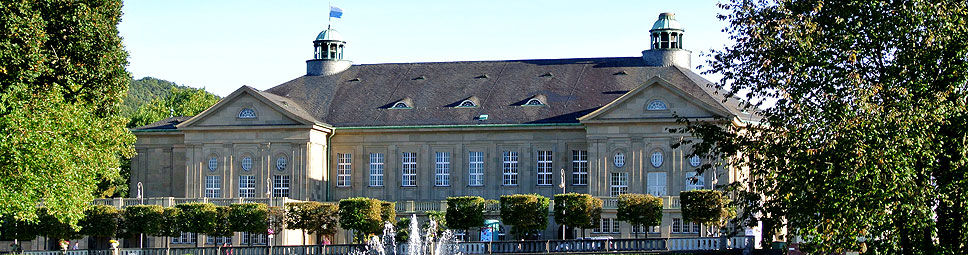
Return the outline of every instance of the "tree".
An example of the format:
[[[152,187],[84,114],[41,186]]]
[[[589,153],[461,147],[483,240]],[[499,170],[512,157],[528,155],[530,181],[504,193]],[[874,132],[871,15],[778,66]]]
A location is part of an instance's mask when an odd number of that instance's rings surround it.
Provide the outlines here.
[[[231,208],[228,206],[215,206],[216,212],[215,222],[213,231],[205,234],[212,236],[219,237],[228,237],[233,236],[234,232],[232,228],[231,215]]]
[[[618,199],[617,208],[617,220],[627,222],[632,225],[640,227],[651,226],[660,226],[662,219],[662,214],[663,204],[661,198],[646,194],[621,194]],[[636,231],[636,239],[638,233]]]
[[[38,208],[38,226],[39,233],[51,239],[62,239],[60,240],[68,239],[72,239],[79,236],[76,228],[70,224],[62,221],[56,217],[52,211],[45,207]]]
[[[285,209],[275,206],[269,206],[268,209],[269,227],[272,231],[272,233],[267,233],[267,236],[277,234],[287,228],[286,223],[285,225],[286,220],[286,216]]]
[[[377,234],[382,228],[382,204],[380,200],[362,197],[350,198],[339,200],[339,221],[342,228],[347,229],[351,229],[355,231],[354,239],[360,243],[365,242],[365,238],[371,234]]]
[[[726,221],[736,215],[735,212],[728,207],[729,201],[721,191],[711,190],[693,190],[689,191],[682,191],[680,194],[680,202],[682,211],[683,221],[718,227],[725,225]]]
[[[599,224],[603,207],[603,201],[588,194],[578,193],[567,193],[563,194],[558,194],[554,196],[555,205],[554,210],[554,219],[557,224],[581,228],[584,235],[584,229],[596,227]]]
[[[303,242],[305,246],[306,234],[333,234],[336,230],[335,225],[337,209],[335,205],[331,204],[326,204],[313,201],[308,202],[294,202],[286,203],[286,223],[290,228],[302,230],[304,236]]]
[[[17,220],[11,215],[0,216],[0,240],[33,240],[39,234],[37,230],[39,228],[36,223],[32,223],[24,220]]]
[[[231,204],[230,206],[231,210],[229,218],[232,231],[239,232],[243,232],[252,240],[251,235],[254,233],[265,233],[269,226],[269,210],[267,205],[259,203],[246,203],[242,204]],[[254,242],[249,242],[250,246]]]
[[[136,127],[146,125],[162,120],[169,117],[180,116],[193,116],[198,114],[218,102],[219,97],[204,90],[187,87],[181,88],[177,87],[173,87],[170,94],[163,99],[155,99],[146,104],[140,106],[136,112],[131,117],[131,123],[127,126]]]
[[[53,217],[74,227],[81,218],[88,204],[92,201],[98,180],[118,176],[119,159],[133,156],[134,137],[124,126],[126,120],[117,114],[120,102],[125,92],[129,75],[125,70],[126,56],[116,27],[121,17],[121,1],[14,0],[5,2],[0,10],[0,26],[4,32],[0,37],[0,112],[0,151],[4,152],[0,159],[0,215],[13,215],[16,219],[37,220],[37,203],[42,201]]]
[[[103,205],[96,205],[89,208],[85,211],[85,216],[79,223],[81,229],[80,233],[88,236],[92,239],[89,243],[89,248],[93,249],[95,243],[94,238],[107,238],[115,236],[117,232],[119,213],[113,206]]]
[[[409,240],[411,219],[412,218],[403,217],[397,219],[395,226],[396,231],[395,236],[395,241],[398,243],[404,243]]]
[[[427,230],[428,233],[435,233],[434,237],[440,237],[446,229],[449,229],[448,224],[446,220],[446,212],[442,211],[435,211],[431,210],[425,212],[429,220],[423,223],[423,227]],[[435,224],[431,226],[431,220]]]
[[[818,254],[857,250],[888,254],[968,254],[968,190],[965,185],[968,175],[968,120],[966,106],[968,55],[968,3],[963,1],[925,0],[896,1],[812,0],[756,1],[735,0],[721,6],[728,12],[720,17],[730,23],[725,30],[737,43],[713,54],[706,72],[723,74],[721,82],[714,85],[728,96],[740,95],[741,106],[755,117],[734,122],[698,122],[682,119],[687,125],[682,131],[696,137],[683,144],[693,146],[693,155],[702,155],[735,169],[749,169],[749,173],[728,189],[741,212],[740,219],[749,225],[762,218],[767,241],[775,229],[786,227],[788,236],[803,238],[802,250]],[[715,160],[717,155],[729,156],[724,160]]]
[[[484,221],[485,201],[482,197],[476,196],[462,196],[458,197],[447,197],[446,222],[448,227],[452,229],[468,230],[474,228],[479,228],[484,226]]]
[[[163,219],[164,211],[163,207],[156,205],[132,205],[134,206],[129,206],[124,209],[123,216],[125,226],[124,228],[129,235],[140,234],[155,236],[161,233],[162,226],[161,224]],[[144,241],[138,235],[139,243]]]
[[[187,203],[175,205],[182,212],[178,215],[179,225],[183,231],[199,234],[206,234],[215,233],[217,227],[219,214],[216,208],[216,206],[210,203]]]
[[[500,213],[502,221],[506,224],[513,226],[511,232],[516,238],[531,239],[532,235],[536,234],[547,227],[547,223],[549,200],[548,198],[537,194],[515,194],[513,195],[504,195],[500,197]]]
[[[166,237],[166,248],[168,248],[172,237],[181,237],[182,227],[179,221],[179,217],[181,213],[180,209],[176,207],[165,207],[163,211],[160,230],[157,235]]]
[[[386,222],[395,223],[396,217],[396,215],[395,202],[381,201],[380,200],[381,206],[381,220],[382,222]]]

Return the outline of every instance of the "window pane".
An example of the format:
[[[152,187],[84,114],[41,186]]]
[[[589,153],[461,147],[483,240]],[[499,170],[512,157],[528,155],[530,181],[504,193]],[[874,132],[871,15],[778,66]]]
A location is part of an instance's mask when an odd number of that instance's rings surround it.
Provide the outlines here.
[[[503,185],[517,185],[518,165],[518,153],[511,151],[503,151]]]
[[[402,171],[401,186],[416,186],[416,174],[417,170],[416,159],[416,153],[412,152],[403,152],[401,157],[402,163]]]
[[[352,161],[352,154],[348,153],[337,153],[337,187],[348,187],[351,185]]]
[[[468,185],[473,186],[483,186],[484,160],[484,152],[475,152],[471,151],[469,154],[469,167],[468,165],[469,173],[469,178]]]
[[[384,153],[370,153],[370,173],[369,186],[383,186],[384,168]]]
[[[552,181],[553,177],[552,173],[553,165],[553,156],[552,151],[538,151],[537,164],[537,185],[552,185]]]
[[[450,166],[450,152],[435,152],[435,186],[449,186]]]
[[[572,161],[573,165],[572,174],[572,185],[588,185],[588,170],[587,151],[583,150],[573,150]]]

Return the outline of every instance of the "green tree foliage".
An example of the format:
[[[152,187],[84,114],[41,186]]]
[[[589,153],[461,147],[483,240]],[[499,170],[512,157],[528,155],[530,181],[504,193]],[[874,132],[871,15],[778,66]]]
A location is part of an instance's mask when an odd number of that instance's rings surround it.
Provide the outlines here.
[[[181,211],[178,218],[183,231],[200,234],[208,234],[215,233],[217,228],[219,213],[215,205],[208,203],[186,203],[176,205]]]
[[[722,226],[731,218],[736,214],[727,205],[731,202],[721,191],[713,190],[692,190],[690,191],[682,191],[680,194],[680,200],[682,211],[683,221],[690,222],[713,226]]]
[[[618,220],[627,222],[632,225],[641,227],[646,226],[660,226],[662,219],[662,215],[663,203],[661,198],[646,194],[621,194],[618,198],[616,215]]]
[[[476,196],[462,196],[458,197],[447,197],[446,222],[448,227],[452,229],[468,230],[474,228],[484,227],[484,221],[485,201],[482,197]]]
[[[119,214],[117,210],[113,206],[105,205],[97,205],[89,208],[85,211],[85,216],[79,223],[81,229],[80,233],[88,236],[102,238],[114,237],[117,231]]]
[[[231,208],[228,206],[215,206],[216,212],[215,222],[215,226],[214,231],[205,234],[213,236],[221,237],[225,237],[232,236],[234,233],[232,229],[231,214]]]
[[[54,212],[45,207],[38,208],[38,224],[37,224],[39,233],[49,238],[57,240],[62,239],[72,239],[79,236],[77,229],[71,225],[58,219]]]
[[[0,240],[33,240],[39,233],[37,232],[38,228],[37,223],[23,220],[18,220],[13,217],[13,215],[0,216]]]
[[[164,207],[163,212],[160,231],[158,232],[158,236],[173,237],[180,237],[181,233],[182,226],[180,225],[179,218],[181,213],[181,209],[174,207]]]
[[[395,223],[396,217],[396,215],[395,202],[381,201],[381,220],[382,222],[386,222]]]
[[[116,26],[121,18],[121,1],[12,0],[3,2],[0,13],[0,86],[0,152],[0,215],[13,215],[17,219],[37,220],[37,204],[41,200],[54,217],[73,226],[83,217],[83,213],[94,196],[98,180],[118,176],[119,158],[132,157],[134,137],[124,126],[126,120],[118,114],[120,102],[125,93],[129,76],[125,70],[126,56]]]
[[[198,114],[218,102],[219,97],[202,89],[190,88],[191,87],[181,88],[176,87],[171,89],[171,93],[163,99],[155,99],[148,103],[141,106],[131,117],[131,121],[128,126],[135,127],[146,125],[169,117],[178,116],[193,116]]]
[[[798,236],[805,241],[801,248],[816,255],[861,249],[880,254],[968,254],[968,137],[968,111],[966,105],[968,70],[968,4],[964,1],[929,0],[888,1],[857,1],[785,0],[757,1],[735,0],[721,6],[728,12],[720,17],[730,23],[725,30],[737,43],[715,53],[707,71],[724,75],[718,87],[726,90],[727,96],[741,95],[746,110],[758,116],[756,121],[737,125],[717,125],[713,123],[689,123],[684,130],[698,139],[689,141],[698,155],[730,155],[730,168],[750,170],[749,175],[730,188],[744,220],[749,223],[762,216],[767,241],[775,228],[787,227],[790,236]]]
[[[244,204],[234,204],[230,205],[231,211],[229,219],[233,231],[237,232],[258,233],[265,233],[268,228],[269,211],[267,205],[259,203],[246,203]]]
[[[354,237],[357,242],[361,242],[365,241],[365,237],[371,234],[378,234],[382,229],[382,204],[380,200],[362,197],[350,198],[339,200],[339,218],[340,226],[345,229],[351,229],[355,231]]]
[[[328,235],[335,234],[337,230],[337,226],[338,206],[334,204],[309,201],[311,202],[294,202],[286,203],[286,224],[292,229],[298,229],[302,230],[304,235],[309,234],[321,234]],[[304,238],[304,243],[307,238]]]
[[[441,236],[444,230],[449,229],[445,211],[425,211],[426,214],[429,220],[423,223],[423,229],[425,229],[429,232],[431,231],[435,232],[437,237]],[[431,229],[430,221],[432,221],[436,224],[434,229]]]
[[[504,195],[500,197],[500,215],[505,224],[513,226],[511,232],[516,238],[527,239],[531,239],[533,235],[538,233],[547,227],[548,208],[550,203],[548,198],[537,194],[516,194],[514,195]]]
[[[583,229],[592,228],[598,225],[600,221],[603,208],[603,202],[601,199],[594,197],[589,194],[577,193],[566,193],[564,194],[558,194],[554,196],[555,205],[554,208],[554,221],[559,224]]]
[[[395,241],[398,243],[406,243],[409,239],[411,218],[403,217],[397,219],[395,226],[396,231],[395,236]]]
[[[164,211],[163,207],[156,205],[133,205],[125,208],[123,212],[123,216],[126,232],[129,234],[142,234],[155,236],[160,234],[162,226]]]
[[[278,234],[283,230],[287,228],[286,223],[285,225],[286,219],[286,213],[284,208],[273,206],[268,207],[269,229],[272,229],[274,233]]]
[[[179,85],[170,81],[149,77],[144,77],[137,80],[130,80],[127,93],[123,100],[121,114],[123,116],[130,117],[143,105],[147,104],[155,100],[162,100],[166,98],[170,95],[173,88],[185,89],[189,87]]]

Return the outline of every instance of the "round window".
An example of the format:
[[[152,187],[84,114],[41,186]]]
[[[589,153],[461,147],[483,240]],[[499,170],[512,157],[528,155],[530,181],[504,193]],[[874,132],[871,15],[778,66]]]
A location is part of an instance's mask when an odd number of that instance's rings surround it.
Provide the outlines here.
[[[247,119],[251,119],[256,118],[256,114],[254,110],[249,108],[245,108],[241,110],[238,117],[240,118]]]
[[[701,160],[699,156],[697,155],[695,155],[691,157],[689,161],[691,166],[696,167],[697,167],[701,164]]]
[[[651,162],[654,167],[659,167],[662,165],[663,161],[663,156],[662,152],[658,151],[657,151],[653,153],[651,157]]]
[[[208,162],[208,167],[210,171],[214,171],[217,169],[218,165],[218,161],[217,157],[211,157],[209,161]]]
[[[625,163],[625,155],[621,152],[617,152],[614,156],[614,165],[619,168],[623,167]]]
[[[252,166],[252,158],[250,157],[244,157],[241,161],[241,165],[242,169],[247,171],[251,170]]]
[[[279,157],[276,162],[276,166],[278,170],[282,171],[286,169],[287,165],[287,161],[285,157]]]

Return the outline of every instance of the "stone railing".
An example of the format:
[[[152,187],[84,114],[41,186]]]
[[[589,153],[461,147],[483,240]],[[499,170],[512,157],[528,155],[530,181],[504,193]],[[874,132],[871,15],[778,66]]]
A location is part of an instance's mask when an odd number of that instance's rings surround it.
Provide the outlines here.
[[[179,204],[192,203],[211,203],[217,205],[226,206],[231,204],[250,203],[260,203],[272,206],[282,207],[289,202],[299,202],[299,200],[284,198],[196,198],[185,198],[163,197],[154,197],[150,198],[122,198],[100,199],[95,199],[90,203],[94,205],[109,205],[118,208],[124,208],[133,205],[159,205],[165,207],[171,207]]]
[[[679,196],[661,196],[663,204],[663,209],[680,209],[680,203]],[[617,209],[618,201],[618,197],[600,197],[603,201],[603,209]]]

